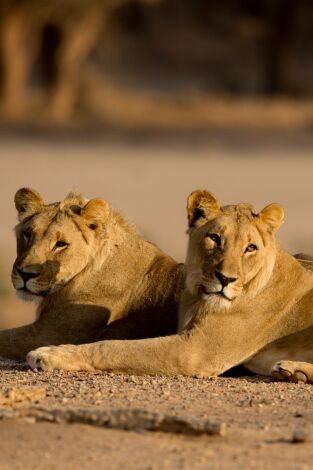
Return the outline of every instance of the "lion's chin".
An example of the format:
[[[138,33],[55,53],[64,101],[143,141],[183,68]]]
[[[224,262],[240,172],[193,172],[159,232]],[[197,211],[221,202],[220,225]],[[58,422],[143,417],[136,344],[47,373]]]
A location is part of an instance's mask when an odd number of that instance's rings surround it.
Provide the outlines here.
[[[221,310],[230,309],[232,305],[232,300],[229,299],[225,296],[221,294],[217,293],[213,293],[209,294],[204,294],[202,295],[202,299],[204,302],[215,310]]]
[[[22,300],[28,302],[33,302],[40,303],[45,296],[49,295],[45,292],[38,294],[32,293],[31,291],[24,289],[17,289],[16,292],[17,297]]]
[[[217,309],[223,308],[223,309],[227,308],[228,309],[230,308],[234,299],[228,297],[226,293],[222,291],[212,292],[208,290],[205,286],[201,286],[201,290],[200,291],[202,300],[209,304]]]

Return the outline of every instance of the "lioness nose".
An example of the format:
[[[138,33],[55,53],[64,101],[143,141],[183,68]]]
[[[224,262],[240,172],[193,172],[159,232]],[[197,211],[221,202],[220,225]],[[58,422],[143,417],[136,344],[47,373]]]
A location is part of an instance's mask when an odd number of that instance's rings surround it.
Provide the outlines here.
[[[220,282],[222,286],[222,287],[226,287],[229,283],[236,281],[237,278],[224,276],[221,272],[217,271],[215,271],[215,275],[216,277]]]
[[[25,283],[30,279],[35,278],[39,276],[39,273],[34,273],[22,271],[21,269],[17,269],[17,271],[18,273]]]

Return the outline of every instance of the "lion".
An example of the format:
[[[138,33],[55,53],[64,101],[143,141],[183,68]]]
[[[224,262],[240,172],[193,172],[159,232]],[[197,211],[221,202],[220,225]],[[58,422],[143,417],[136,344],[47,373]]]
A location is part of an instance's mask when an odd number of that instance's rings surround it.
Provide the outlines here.
[[[312,366],[297,361],[313,360],[312,336],[313,330],[313,273],[292,256],[282,249],[276,240],[276,233],[284,219],[284,209],[278,204],[268,205],[258,214],[251,204],[237,204],[222,207],[214,195],[205,190],[197,190],[189,196],[187,206],[189,229],[189,241],[186,260],[186,273],[185,286],[180,300],[178,333],[174,335],[150,339],[101,341],[90,344],[43,347],[27,354],[27,361],[33,369],[54,370],[101,370],[142,374],[150,374],[202,376],[216,376],[240,363],[256,373],[271,374],[278,379],[299,380],[312,380]]]
[[[107,339],[134,339],[172,334],[177,331],[178,311],[178,301],[184,284],[184,266],[177,263],[153,244],[145,240],[120,212],[112,207],[103,199],[88,200],[72,192],[61,202],[45,204],[37,191],[23,187],[15,194],[15,203],[20,223],[16,226],[17,256],[12,271],[12,281],[18,295],[23,299],[37,302],[37,319],[34,323],[17,328],[0,331],[0,355],[9,358],[24,359],[28,352],[41,346],[69,343],[77,344],[95,341],[100,338]]]

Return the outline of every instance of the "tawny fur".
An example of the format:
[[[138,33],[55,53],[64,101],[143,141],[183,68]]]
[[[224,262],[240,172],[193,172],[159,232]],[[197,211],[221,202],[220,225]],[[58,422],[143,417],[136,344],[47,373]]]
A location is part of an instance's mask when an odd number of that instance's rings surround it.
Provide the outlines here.
[[[86,200],[82,196],[72,193],[62,202],[45,205],[40,195],[34,190],[23,188],[16,193],[15,204],[18,211],[19,223],[16,228],[17,246],[17,257],[12,270],[12,280],[19,296],[25,300],[38,301],[37,320],[32,324],[13,329],[0,331],[0,355],[12,358],[24,358],[29,351],[41,346],[69,343],[77,344],[90,342],[101,338],[110,339],[141,338],[167,335],[177,331],[178,302],[183,286],[184,268],[152,244],[144,239],[120,212],[110,207],[107,202],[101,199]],[[29,273],[34,276],[24,282],[20,273]]]
[[[294,347],[298,351],[297,360],[308,355],[303,355],[304,351],[312,351],[313,311],[313,273],[293,257],[280,248],[275,238],[275,233],[283,222],[284,212],[278,204],[271,204],[257,214],[252,205],[242,204],[222,207],[214,196],[206,191],[196,191],[188,198],[189,242],[186,263],[186,285],[180,301],[179,330],[176,335],[158,338],[128,341],[104,341],[76,346],[72,345],[41,348],[28,354],[28,361],[32,368],[72,370],[104,370],[125,371],[138,374],[177,374],[211,376],[220,374],[241,362],[255,372],[270,373],[279,378],[287,378],[289,372],[274,362],[289,358],[288,353]],[[310,268],[310,262],[306,261],[305,266]],[[306,344],[302,335],[307,338]]]

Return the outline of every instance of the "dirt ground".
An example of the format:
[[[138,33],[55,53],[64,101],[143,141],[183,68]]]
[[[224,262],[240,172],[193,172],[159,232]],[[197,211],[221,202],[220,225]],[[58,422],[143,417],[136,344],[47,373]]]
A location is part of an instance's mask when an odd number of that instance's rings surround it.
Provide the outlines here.
[[[140,428],[128,431],[84,424],[37,422],[29,418],[21,419],[5,419],[0,422],[0,469],[86,469],[105,468],[150,469],[195,468],[199,469],[244,468],[311,469],[313,452],[313,389],[311,385],[272,382],[269,378],[247,376],[204,379],[178,376],[173,378],[120,375],[109,373],[49,373],[29,371],[25,365],[11,362],[2,362],[0,367],[1,387],[18,387],[37,386],[44,387],[46,396],[31,404],[23,403],[13,405],[15,409],[24,410],[30,407],[47,410],[90,409],[94,415],[104,410],[144,410],[179,418],[192,418],[194,422],[205,422],[224,423],[225,429],[221,435],[199,435],[193,436],[171,432],[145,431]],[[1,408],[12,409],[11,405]]]
[[[245,468],[312,469],[313,445],[313,386],[301,384],[276,383],[267,378],[245,376],[210,379],[119,376],[113,374],[32,372],[24,365],[2,362],[0,367],[1,387],[44,386],[45,397],[36,402],[0,406],[0,418],[3,409],[88,410],[96,415],[103,410],[145,410],[180,419],[187,417],[200,424],[208,422],[225,423],[225,434],[216,436],[202,435],[193,436],[172,432],[148,431],[140,428],[128,431],[89,424],[39,421],[31,417],[0,420],[0,469],[140,469],[206,468],[219,469]],[[311,218],[313,161],[312,157],[313,141],[310,135],[284,135],[253,137],[248,131],[246,136],[207,135],[203,140],[190,139],[179,143],[163,142],[92,140],[84,137],[74,140],[0,137],[0,212],[2,221],[0,236],[0,324],[4,329],[33,320],[35,307],[13,299],[9,279],[10,268],[14,259],[15,243],[12,228],[17,221],[12,197],[20,186],[29,186],[39,190],[47,201],[60,200],[72,187],[80,190],[88,197],[104,197],[134,220],[144,234],[179,261],[183,261],[186,245],[186,226],[185,203],[187,195],[194,189],[206,187],[220,197],[222,203],[253,202],[259,210],[270,202],[281,202],[286,210],[286,224],[280,232],[280,239],[284,247],[292,252],[304,251],[313,252],[313,223]]]

